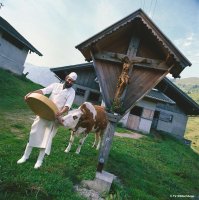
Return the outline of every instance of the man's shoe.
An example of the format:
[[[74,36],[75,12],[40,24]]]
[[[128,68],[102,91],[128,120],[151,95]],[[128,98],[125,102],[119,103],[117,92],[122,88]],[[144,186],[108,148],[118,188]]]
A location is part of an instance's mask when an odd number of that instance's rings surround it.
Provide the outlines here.
[[[42,164],[42,161],[37,161],[34,167],[36,169],[40,168]]]
[[[23,157],[17,161],[17,164],[21,164],[25,162],[26,162],[27,158],[25,156],[21,156]]]

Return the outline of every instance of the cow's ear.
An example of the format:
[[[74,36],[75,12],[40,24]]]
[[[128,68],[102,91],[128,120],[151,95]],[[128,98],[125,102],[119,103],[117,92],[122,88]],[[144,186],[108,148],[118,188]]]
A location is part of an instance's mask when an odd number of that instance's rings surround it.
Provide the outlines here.
[[[73,118],[74,120],[78,118],[77,116],[73,116]]]

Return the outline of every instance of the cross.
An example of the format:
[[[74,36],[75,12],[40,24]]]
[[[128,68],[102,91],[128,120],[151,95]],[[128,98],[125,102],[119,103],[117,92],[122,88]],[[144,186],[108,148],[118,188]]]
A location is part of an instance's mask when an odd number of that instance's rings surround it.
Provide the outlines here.
[[[128,84],[125,84],[124,87],[120,91],[119,85],[122,81],[120,79],[124,78],[126,83],[129,83],[133,68],[137,67],[142,68],[146,68],[150,70],[158,70],[163,72],[163,76],[168,73],[168,71],[172,68],[174,61],[173,57],[169,53],[165,60],[151,59],[150,58],[138,57],[137,53],[140,42],[140,38],[135,35],[133,35],[130,40],[129,46],[126,54],[117,53],[104,51],[98,52],[91,51],[91,55],[93,60],[99,60],[106,61],[114,63],[121,64],[123,68],[122,71],[126,75],[122,78],[122,72],[120,75],[117,82],[118,86],[115,92],[115,97],[112,102],[108,97],[107,90],[105,90],[106,92],[104,95],[104,101],[107,108],[113,107],[116,103],[116,109],[114,108],[107,112],[109,122],[104,134],[100,151],[98,163],[97,171],[101,172],[108,158],[111,146],[112,140],[114,135],[116,124],[132,107],[133,105],[123,112],[120,108],[124,99],[126,95]],[[97,75],[102,78],[101,83],[103,84],[103,77],[101,77],[101,73]],[[107,86],[103,85],[102,89],[103,89]],[[97,70],[96,73],[100,73]],[[116,113],[113,112],[116,111]]]
[[[140,41],[140,39],[136,36],[134,34],[131,38],[128,48],[127,53],[123,54],[111,52],[104,51],[99,53],[95,53],[93,56],[95,59],[118,63],[122,64],[123,67],[122,72],[118,79],[117,89],[115,93],[115,97],[112,103],[111,108],[112,106],[111,111],[123,114],[122,107],[122,103],[126,94],[127,88],[128,88],[128,84],[130,81],[131,74],[134,67],[144,68],[163,71],[166,72],[168,71],[168,65],[170,66],[174,61],[173,57],[172,57],[169,53],[165,61],[156,59],[153,59],[141,57],[136,56]]]

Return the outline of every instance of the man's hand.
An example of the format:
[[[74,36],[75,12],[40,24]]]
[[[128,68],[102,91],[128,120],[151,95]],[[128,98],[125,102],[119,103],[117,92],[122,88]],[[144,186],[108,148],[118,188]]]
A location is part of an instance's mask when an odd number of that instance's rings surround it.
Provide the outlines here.
[[[61,116],[56,116],[57,121],[62,125],[63,125],[63,120]]]
[[[63,113],[60,111],[58,111],[55,115],[56,118],[58,119]]]
[[[32,92],[29,93],[24,96],[24,100],[26,101],[28,97]]]
[[[31,92],[26,95],[25,94],[24,100],[26,101],[28,97],[31,93],[38,93],[43,95],[43,92],[41,90],[38,90]]]
[[[68,112],[69,108],[69,107],[66,106],[62,108],[63,109],[59,111],[54,115],[57,117],[61,116],[63,114]]]

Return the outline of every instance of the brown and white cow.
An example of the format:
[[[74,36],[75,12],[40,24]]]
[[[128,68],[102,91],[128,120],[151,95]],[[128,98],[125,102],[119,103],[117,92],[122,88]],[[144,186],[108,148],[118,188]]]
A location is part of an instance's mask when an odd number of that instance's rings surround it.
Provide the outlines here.
[[[76,153],[79,154],[82,146],[84,142],[87,137],[89,132],[95,132],[95,140],[93,144],[93,148],[94,146],[98,150],[100,146],[102,137],[105,129],[108,123],[106,113],[104,107],[96,105],[94,105],[88,102],[85,102],[77,109],[70,111],[67,115],[60,119],[59,120],[65,127],[71,129],[71,134],[69,143],[66,149],[65,148],[65,152],[69,152],[73,143],[75,135],[76,136],[77,134],[77,136],[81,135],[81,140],[80,138],[78,149],[77,147]]]

